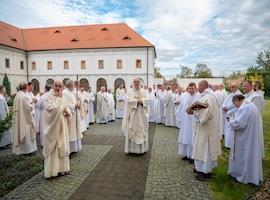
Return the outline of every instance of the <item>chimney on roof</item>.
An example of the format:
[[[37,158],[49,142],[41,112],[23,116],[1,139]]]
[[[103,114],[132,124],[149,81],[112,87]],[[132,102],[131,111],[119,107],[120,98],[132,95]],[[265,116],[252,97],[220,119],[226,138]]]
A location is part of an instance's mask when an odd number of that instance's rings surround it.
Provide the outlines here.
[[[55,30],[54,33],[61,33],[61,31],[59,30]]]

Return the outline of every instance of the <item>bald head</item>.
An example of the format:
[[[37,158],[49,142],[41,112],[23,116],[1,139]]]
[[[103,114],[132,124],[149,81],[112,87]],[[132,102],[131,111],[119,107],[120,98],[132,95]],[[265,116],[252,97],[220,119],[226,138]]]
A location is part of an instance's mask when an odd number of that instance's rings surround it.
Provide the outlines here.
[[[140,88],[141,82],[140,78],[136,77],[133,81],[133,87],[137,90],[141,89]]]
[[[62,85],[62,81],[56,80],[53,85],[53,90],[54,90],[56,94],[60,94],[61,93]]]
[[[19,85],[19,90],[22,91],[26,92],[27,86],[28,85],[24,82],[21,82]]]
[[[207,80],[203,80],[199,82],[198,86],[198,90],[201,94],[202,93],[207,89],[209,85]]]

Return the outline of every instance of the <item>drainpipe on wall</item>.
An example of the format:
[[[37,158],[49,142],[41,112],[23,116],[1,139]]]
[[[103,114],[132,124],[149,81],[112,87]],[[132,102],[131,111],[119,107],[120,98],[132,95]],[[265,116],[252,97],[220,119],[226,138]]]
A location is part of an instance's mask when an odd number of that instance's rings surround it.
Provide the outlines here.
[[[28,52],[26,52],[26,70],[27,82],[29,82],[29,73],[28,60]]]
[[[149,87],[149,59],[148,50],[149,50],[147,46],[147,87]]]

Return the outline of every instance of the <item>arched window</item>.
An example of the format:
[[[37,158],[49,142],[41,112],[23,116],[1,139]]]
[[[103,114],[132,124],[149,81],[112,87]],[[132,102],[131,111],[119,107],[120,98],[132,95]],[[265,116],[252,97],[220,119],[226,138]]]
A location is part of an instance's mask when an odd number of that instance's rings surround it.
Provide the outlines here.
[[[105,85],[106,90],[107,88],[107,83],[105,79],[103,78],[99,78],[97,81],[96,86],[97,91],[96,89],[97,93],[103,85],[104,87]]]
[[[55,84],[54,83],[54,80],[50,78],[50,80],[49,78],[46,82],[46,84],[51,85]]]
[[[87,89],[88,91],[89,85],[89,83],[87,79],[83,78],[82,79],[81,78],[79,82],[81,86],[82,85],[83,85],[86,91]]]
[[[114,88],[115,92],[116,90],[119,86],[123,84],[124,88],[125,86],[125,81],[121,78],[117,78],[114,83]]]
[[[38,80],[36,79],[32,79],[31,82],[32,82],[34,87],[33,94],[36,95],[40,92],[40,85]]]
[[[64,86],[66,83],[66,81],[71,80],[68,78],[64,78],[66,79],[62,79],[64,80],[62,81]]]

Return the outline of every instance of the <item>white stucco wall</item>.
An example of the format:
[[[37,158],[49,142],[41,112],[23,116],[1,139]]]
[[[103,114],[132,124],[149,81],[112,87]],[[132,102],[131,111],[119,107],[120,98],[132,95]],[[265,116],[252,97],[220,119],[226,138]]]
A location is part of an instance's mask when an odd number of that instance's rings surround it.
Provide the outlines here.
[[[26,54],[25,52],[17,49],[7,47],[0,45],[0,83],[2,86],[4,74],[8,74],[7,75],[11,84],[11,91],[13,94],[16,90],[16,88],[20,82],[28,80],[27,79],[27,71]],[[5,63],[5,58],[9,59],[10,64],[10,68],[6,68]],[[20,61],[24,61],[24,69],[20,69]]]
[[[76,76],[79,75],[79,80],[82,78],[86,78],[94,92],[96,89],[96,83],[99,78],[104,78],[107,82],[108,88],[114,88],[114,81],[118,78],[122,78],[125,82],[127,87],[131,84],[133,79],[138,76],[142,78],[145,84],[147,83],[147,78],[146,74],[148,73],[148,83],[149,85],[154,83],[154,55],[153,48],[148,48],[148,72],[147,69],[147,48],[125,48],[121,49],[117,49],[97,49],[75,50],[42,51],[34,52],[29,52],[29,80],[35,79],[39,80],[41,90],[45,86],[47,79],[51,78],[55,80],[58,79],[62,80],[66,78],[76,80]],[[104,69],[98,69],[98,60],[104,60]],[[138,69],[136,67],[136,60],[138,59],[142,60],[142,68]],[[123,67],[122,69],[117,69],[117,60],[121,58]],[[86,69],[81,69],[81,60],[86,60]],[[47,70],[47,61],[52,61],[52,70]],[[64,62],[66,59],[69,63],[69,69],[64,69]],[[31,63],[36,61],[36,70],[32,70]]]
[[[122,78],[125,82],[126,86],[129,87],[135,77],[141,77],[146,85],[148,80],[148,85],[154,84],[154,74],[155,56],[153,48],[127,48],[117,48],[113,49],[89,49],[43,51],[36,51],[28,52],[28,80],[37,79],[39,82],[41,92],[49,78],[56,80],[62,80],[66,78],[76,80],[76,76],[78,75],[79,79],[86,78],[94,92],[96,89],[96,83],[99,78],[104,78],[107,82],[108,88],[114,88],[114,81],[118,78]],[[0,46],[0,65],[1,69],[0,76],[1,85],[4,73],[7,73],[11,82],[12,90],[14,93],[18,84],[23,81],[27,81],[26,52],[11,48],[8,48],[4,46]],[[136,60],[139,59],[142,61],[142,68],[136,70]],[[104,60],[104,69],[98,69],[98,60]],[[10,58],[10,69],[5,68],[5,58]],[[117,60],[121,58],[123,67],[122,69],[117,69]],[[81,69],[81,60],[86,60],[86,69]],[[52,70],[47,70],[47,61],[52,61]],[[66,59],[69,63],[69,69],[64,69],[64,62]],[[20,60],[24,61],[24,70],[20,70]],[[36,70],[32,70],[32,62],[36,62]],[[147,67],[147,59],[148,61],[148,70]]]

